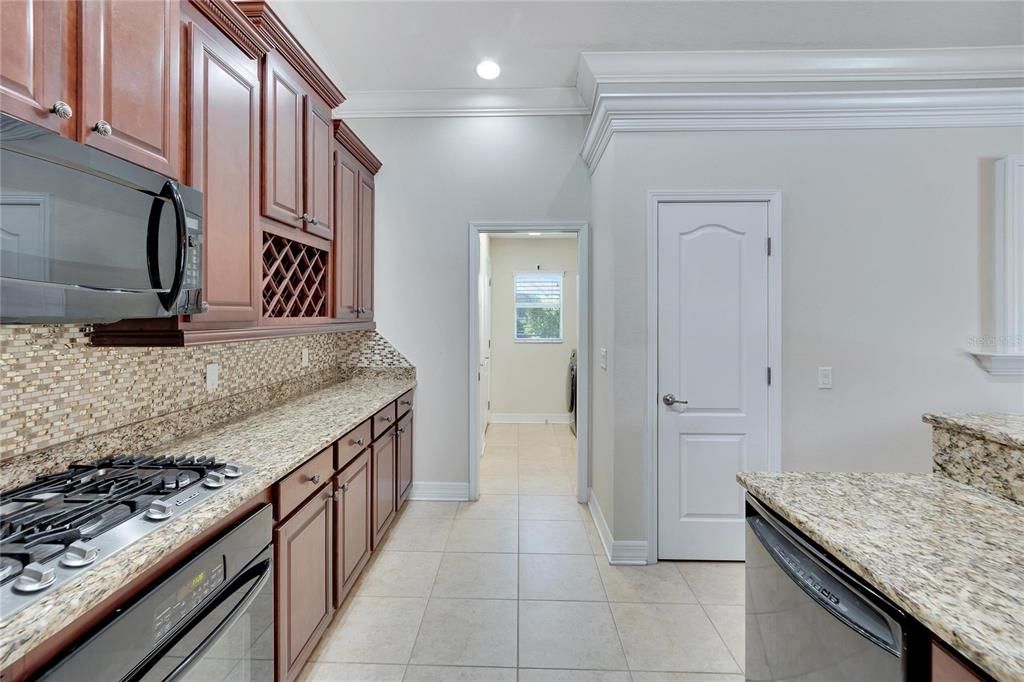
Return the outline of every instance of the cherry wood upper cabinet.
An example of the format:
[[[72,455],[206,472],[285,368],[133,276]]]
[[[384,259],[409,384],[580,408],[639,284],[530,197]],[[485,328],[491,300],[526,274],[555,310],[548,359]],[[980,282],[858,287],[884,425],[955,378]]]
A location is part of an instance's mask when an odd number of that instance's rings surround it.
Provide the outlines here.
[[[333,153],[331,112],[317,102],[315,97],[306,95],[305,179],[306,231],[329,240],[334,238],[332,197],[333,191]]]
[[[395,429],[391,428],[371,446],[371,470],[373,489],[373,507],[372,511],[373,527],[373,548],[377,547],[383,538],[395,515],[397,509],[396,486],[396,448]]]
[[[287,682],[296,679],[333,615],[333,493],[331,485],[326,485],[274,531],[276,574],[276,594],[277,680]]]
[[[80,50],[81,92],[80,113],[76,115],[80,141],[171,177],[179,177],[179,120],[180,9],[179,0],[154,0],[147,2],[127,2],[119,0],[89,0],[81,3]]]
[[[375,192],[373,175],[365,171],[360,173],[359,202],[359,234],[360,264],[358,304],[359,320],[373,320],[374,290],[374,210]]]
[[[413,459],[413,412],[409,411],[399,421],[397,427],[397,480],[398,502],[399,508],[408,499],[411,492]]]
[[[359,212],[360,165],[340,143],[335,142],[334,191],[334,219],[336,234],[333,246],[336,268],[335,288],[336,315],[339,320],[354,321],[358,319],[358,295],[360,283]]]
[[[68,59],[74,53],[75,39],[74,26],[75,16],[68,3],[49,0],[1,0],[0,5],[0,109],[14,116],[72,137],[75,129],[73,115],[77,113],[76,85],[72,80],[74,62]]]
[[[338,608],[358,578],[371,553],[371,519],[372,483],[369,450],[366,450],[353,461],[336,477],[335,490],[335,549],[334,598],[335,608]]]
[[[263,79],[263,174],[262,213],[267,217],[293,227],[303,226],[304,200],[303,167],[304,161],[304,115],[306,94],[298,77],[279,55],[271,52],[264,58]]]
[[[200,27],[198,18],[189,24],[189,108],[190,114],[188,183],[204,193],[204,297],[210,308],[196,319],[203,323],[259,319],[260,311],[259,273],[254,255],[259,251],[255,227],[258,214],[259,180],[259,125],[260,89],[257,60],[248,56],[219,33]]]

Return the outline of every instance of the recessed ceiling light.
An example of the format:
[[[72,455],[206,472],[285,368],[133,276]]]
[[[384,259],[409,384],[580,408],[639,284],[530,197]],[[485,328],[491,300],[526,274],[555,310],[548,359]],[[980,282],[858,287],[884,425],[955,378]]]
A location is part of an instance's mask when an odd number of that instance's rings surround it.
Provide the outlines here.
[[[541,236],[542,233],[538,232],[527,232],[528,236]]]
[[[477,65],[476,70],[478,76],[486,80],[492,80],[497,78],[500,74],[500,66],[492,60],[483,60]]]

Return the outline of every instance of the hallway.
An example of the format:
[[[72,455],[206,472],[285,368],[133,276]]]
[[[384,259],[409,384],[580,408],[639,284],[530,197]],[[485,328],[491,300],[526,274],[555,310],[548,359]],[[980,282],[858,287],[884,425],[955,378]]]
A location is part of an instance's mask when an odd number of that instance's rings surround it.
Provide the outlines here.
[[[494,424],[488,429],[486,452],[481,463],[481,499],[476,502],[411,501],[322,641],[304,675],[304,680],[463,680],[467,681],[740,682],[744,657],[743,564],[737,563],[664,562],[647,567],[609,566],[589,509],[575,501],[575,440],[566,424]]]

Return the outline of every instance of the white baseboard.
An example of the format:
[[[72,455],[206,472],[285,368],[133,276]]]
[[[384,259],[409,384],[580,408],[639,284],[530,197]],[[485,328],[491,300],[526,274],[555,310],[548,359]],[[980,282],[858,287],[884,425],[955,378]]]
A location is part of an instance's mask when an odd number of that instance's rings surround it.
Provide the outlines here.
[[[489,423],[547,423],[570,424],[572,421],[572,413],[539,414],[529,414],[507,413],[503,414],[493,413],[490,416]]]
[[[591,487],[588,504],[609,563],[613,565],[646,565],[648,561],[648,541],[615,541],[607,524],[596,495]]]
[[[469,483],[463,482],[429,481],[413,481],[409,500],[464,501],[468,500]]]

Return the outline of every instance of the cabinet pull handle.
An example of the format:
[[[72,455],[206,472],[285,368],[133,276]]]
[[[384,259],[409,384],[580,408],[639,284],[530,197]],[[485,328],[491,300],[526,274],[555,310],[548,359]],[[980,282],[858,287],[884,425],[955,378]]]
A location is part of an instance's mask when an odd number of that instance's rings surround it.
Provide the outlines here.
[[[100,135],[106,137],[112,135],[112,128],[110,124],[104,120],[100,120],[95,123],[92,129]]]
[[[364,444],[364,440],[361,438],[353,440],[349,442],[353,445],[361,446]]]
[[[318,474],[316,474],[311,476],[307,479],[313,484],[318,484],[321,480],[321,476]]]
[[[70,105],[63,101],[59,100],[50,107],[50,112],[56,115],[59,119],[67,120],[71,118],[73,114],[73,111]]]
[[[304,212],[299,217],[302,222],[307,223],[311,222],[312,218],[311,217],[308,213]]]
[[[392,421],[392,417],[388,416],[384,416],[382,417],[381,418],[383,422],[389,423]]]
[[[401,405],[410,406],[412,405],[411,401],[407,400],[404,400],[400,401],[400,403]]]
[[[340,489],[346,493],[349,489],[350,485],[347,481],[346,483],[342,484]]]
[[[405,427],[399,427],[396,431],[400,434],[404,434],[406,430]]]

